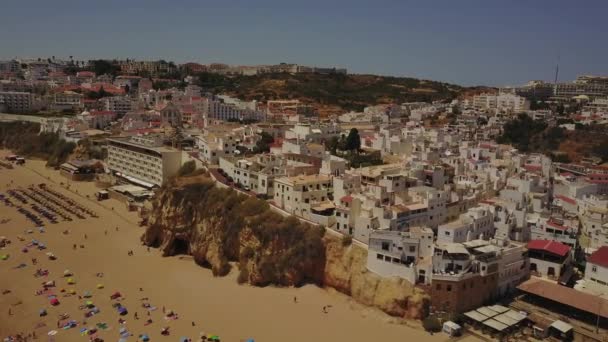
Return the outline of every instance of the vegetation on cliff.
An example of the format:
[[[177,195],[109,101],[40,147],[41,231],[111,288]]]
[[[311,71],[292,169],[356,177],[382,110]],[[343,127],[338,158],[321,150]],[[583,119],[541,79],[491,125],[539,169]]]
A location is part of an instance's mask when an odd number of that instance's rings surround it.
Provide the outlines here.
[[[369,105],[397,102],[447,100],[454,98],[463,87],[445,83],[405,77],[395,77],[372,75],[350,75],[306,73],[296,74],[283,73],[248,76],[232,76],[209,73],[200,73],[198,84],[205,89],[214,93],[226,93],[242,99],[264,101],[278,99],[299,99],[305,102],[314,104],[319,108],[333,111],[360,110]]]
[[[165,186],[153,204],[154,208],[153,212],[164,213],[152,217],[151,223],[143,237],[145,243],[152,246],[162,247],[166,256],[181,253],[193,254],[197,263],[211,268],[216,275],[225,275],[230,269],[230,262],[238,262],[241,281],[259,285],[275,284],[280,285],[301,285],[308,282],[319,283],[321,278],[324,260],[324,247],[321,239],[325,230],[299,222],[293,217],[285,218],[278,214],[271,212],[266,202],[242,195],[233,190],[216,187],[211,180],[201,177],[198,182],[183,184],[177,179]]]
[[[534,120],[525,114],[520,114],[518,117],[506,123],[503,129],[503,134],[497,138],[497,143],[506,143],[511,144],[523,152],[537,152],[549,155],[555,162],[567,162],[571,161],[576,162],[585,157],[596,156],[604,161],[608,161],[608,150],[604,147],[608,145],[608,125],[582,125],[576,124],[576,131],[569,131],[557,126],[549,126],[545,121]]]

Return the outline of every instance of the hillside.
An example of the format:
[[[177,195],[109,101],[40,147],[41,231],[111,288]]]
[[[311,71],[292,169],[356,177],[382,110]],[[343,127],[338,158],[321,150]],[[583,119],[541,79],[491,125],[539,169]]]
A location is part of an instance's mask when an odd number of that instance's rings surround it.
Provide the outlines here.
[[[321,115],[327,115],[352,110],[360,110],[369,105],[418,101],[450,100],[459,94],[464,88],[456,85],[412,78],[369,75],[339,75],[307,74],[266,74],[251,76],[227,76],[216,74],[200,73],[198,84],[206,90],[215,93],[223,93],[247,100],[253,100],[264,101],[276,99],[298,99],[306,103],[313,104],[318,108]]]

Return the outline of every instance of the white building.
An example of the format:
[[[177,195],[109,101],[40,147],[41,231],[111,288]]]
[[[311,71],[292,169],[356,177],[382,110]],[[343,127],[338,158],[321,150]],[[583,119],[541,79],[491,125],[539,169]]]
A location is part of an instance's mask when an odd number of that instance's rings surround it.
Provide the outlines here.
[[[128,138],[116,137],[107,139],[108,145],[108,154],[107,163],[110,170],[116,175],[137,184],[150,188],[154,186],[160,186],[170,177],[176,174],[180,168],[182,163],[182,152],[179,150],[163,146],[161,137],[157,135],[147,135],[145,136],[135,136]]]
[[[452,243],[456,242],[459,243],[479,239],[489,239],[494,236],[494,215],[488,208],[482,207],[475,207],[470,209],[465,213],[461,214],[457,220],[445,224],[439,225],[438,232],[437,241],[445,243],[451,242]]]
[[[379,230],[373,231],[370,235],[367,262],[367,269],[383,277],[399,277],[407,280],[412,284],[430,282],[430,269],[433,252],[433,231],[429,228],[413,227],[407,232],[403,232]]]
[[[117,115],[121,116],[135,109],[135,103],[129,98],[125,96],[114,96],[112,97],[106,97],[100,100],[102,102],[104,110],[109,111],[115,112]]]
[[[489,110],[494,109],[499,111],[514,112],[522,112],[528,110],[530,106],[529,101],[524,97],[512,94],[492,94],[487,93],[483,94],[477,95],[473,97],[473,107],[480,110]]]
[[[4,104],[3,105],[6,111],[11,112],[18,113],[22,113],[30,111],[33,109],[33,95],[28,92],[10,92],[0,92],[0,104]]]
[[[608,295],[608,246],[602,246],[587,258],[584,277],[585,282],[584,282],[586,290],[595,294],[604,296]]]
[[[293,177],[284,177],[275,179],[274,188],[274,195],[273,199],[275,204],[289,213],[312,220],[319,221],[313,218],[322,219],[314,216],[333,216],[334,205],[331,204],[330,197],[333,191],[331,177],[322,175],[302,175]],[[326,211],[332,211],[327,214]]]

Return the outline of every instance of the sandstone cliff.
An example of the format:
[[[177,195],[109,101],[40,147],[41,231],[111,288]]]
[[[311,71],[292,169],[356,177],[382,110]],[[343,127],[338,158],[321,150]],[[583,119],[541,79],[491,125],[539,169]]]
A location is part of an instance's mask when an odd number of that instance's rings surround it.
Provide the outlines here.
[[[296,218],[285,218],[270,211],[265,202],[238,194],[234,191],[215,187],[212,181],[201,177],[194,180],[180,180],[162,189],[155,198],[148,226],[141,240],[147,245],[160,248],[165,256],[180,254],[191,254],[197,264],[211,269],[214,275],[222,276],[231,271],[230,262],[236,262],[239,274],[238,281],[258,286],[274,285],[285,286],[298,286],[308,283],[332,287],[366,305],[375,306],[391,315],[407,318],[420,318],[425,315],[428,296],[404,280],[381,278],[365,269],[367,250],[356,246],[344,246],[340,239],[324,234],[324,230],[301,223]]]

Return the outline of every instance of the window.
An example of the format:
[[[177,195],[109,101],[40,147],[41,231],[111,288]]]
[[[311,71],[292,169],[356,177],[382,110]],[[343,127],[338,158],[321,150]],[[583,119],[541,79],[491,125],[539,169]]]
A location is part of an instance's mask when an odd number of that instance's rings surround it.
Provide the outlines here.
[[[416,252],[416,246],[409,246],[409,252],[414,253]]]
[[[450,236],[450,232],[449,231],[445,231],[445,235],[448,236]]]
[[[381,254],[377,254],[377,259],[379,260],[383,260],[383,255]]]
[[[595,266],[592,266],[592,272],[597,272],[597,266],[593,265]]]
[[[446,288],[448,292],[451,292],[452,288],[452,286],[451,285],[447,285],[447,288]]]
[[[389,242],[382,242],[382,250],[389,251],[389,246],[390,248]]]
[[[437,284],[436,286],[436,290],[440,291],[442,288],[441,284]]]

